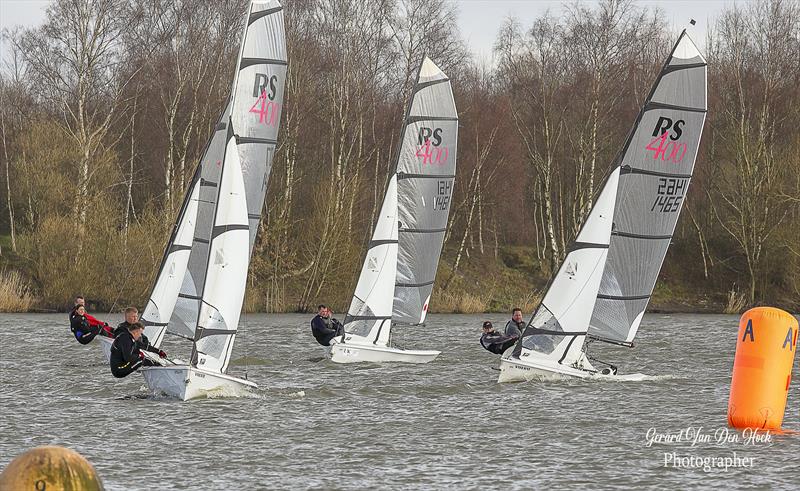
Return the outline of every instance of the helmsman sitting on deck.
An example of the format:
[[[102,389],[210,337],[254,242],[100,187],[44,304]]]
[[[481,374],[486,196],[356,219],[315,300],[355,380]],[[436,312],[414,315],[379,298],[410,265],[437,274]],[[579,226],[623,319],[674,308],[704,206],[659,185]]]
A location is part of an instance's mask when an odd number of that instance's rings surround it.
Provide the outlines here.
[[[75,301],[75,305],[69,315],[71,332],[75,335],[77,341],[81,344],[88,344],[99,334],[113,338],[112,329],[105,323],[86,313],[85,306],[85,301],[82,296],[78,296]]]
[[[84,306],[78,305],[71,316],[70,327],[72,332],[79,343],[85,345],[89,343],[99,334],[110,337],[113,337],[111,330],[107,323],[104,323],[87,314]]]
[[[526,326],[525,322],[523,321],[523,317],[522,310],[518,308],[514,308],[512,311],[512,319],[507,322],[505,328],[504,334],[507,336],[514,336],[518,338],[521,336]]]
[[[125,318],[124,322],[120,323],[114,331],[114,337],[118,336],[123,333],[129,331],[130,327],[135,324],[139,321],[138,312],[138,308],[131,306],[126,308],[124,312]]]
[[[129,331],[130,327],[139,322],[138,309],[135,307],[131,306],[125,309],[125,321],[119,324],[117,328],[113,331],[115,337],[122,333]],[[151,351],[152,346],[146,335],[142,334],[142,335],[138,342],[141,348],[141,349]],[[158,352],[158,349],[153,347],[156,351],[152,352]]]
[[[162,358],[167,357],[165,352],[149,345],[144,346],[141,342],[143,337],[144,326],[140,323],[136,322],[131,324],[126,331],[118,333],[112,345],[110,359],[110,366],[112,374],[117,378],[123,378],[137,370],[142,366],[152,366],[156,364],[145,358],[143,351],[149,351],[157,354]]]
[[[324,305],[318,305],[318,314],[312,319],[311,323],[312,333],[319,344],[325,346],[329,346],[336,343],[333,339],[343,334],[344,330],[342,324],[337,320],[331,317],[332,311]]]
[[[490,321],[483,322],[483,333],[480,339],[481,345],[487,350],[495,354],[503,354],[507,349],[515,344],[519,337],[517,336],[509,336],[503,335],[496,331]]]

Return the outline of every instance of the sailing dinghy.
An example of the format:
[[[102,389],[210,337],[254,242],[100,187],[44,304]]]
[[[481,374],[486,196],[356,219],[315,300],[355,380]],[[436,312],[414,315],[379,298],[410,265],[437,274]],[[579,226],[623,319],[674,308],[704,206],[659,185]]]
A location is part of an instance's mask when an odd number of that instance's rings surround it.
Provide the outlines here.
[[[439,351],[402,349],[391,345],[392,324],[422,325],[426,318],[447,225],[456,167],[458,119],[450,82],[446,75],[428,58],[424,57],[417,74],[401,135],[401,143],[395,173],[391,176],[355,291],[343,324],[345,332],[329,350],[331,360],[338,363],[382,362],[428,363],[440,355]]]
[[[519,381],[539,377],[612,377],[616,379],[641,379],[643,375],[617,375],[613,364],[599,370],[591,364],[587,351],[587,341],[596,340],[631,347],[654,287],[679,216],[692,174],[707,111],[706,62],[688,35],[683,31],[661,71],[617,159],[618,164],[607,179],[594,206],[516,346],[506,351],[501,358],[499,382]]]
[[[165,252],[155,284],[142,316],[146,334],[153,345],[160,346],[166,334],[177,336],[190,353],[187,362],[177,361],[166,366],[145,367],[140,370],[151,390],[184,400],[210,395],[238,395],[244,390],[257,387],[255,383],[226,374],[236,336],[244,295],[250,258],[258,229],[277,139],[287,67],[283,14],[280,2],[251,0],[245,19],[245,26],[229,102],[216,127],[190,185]]]

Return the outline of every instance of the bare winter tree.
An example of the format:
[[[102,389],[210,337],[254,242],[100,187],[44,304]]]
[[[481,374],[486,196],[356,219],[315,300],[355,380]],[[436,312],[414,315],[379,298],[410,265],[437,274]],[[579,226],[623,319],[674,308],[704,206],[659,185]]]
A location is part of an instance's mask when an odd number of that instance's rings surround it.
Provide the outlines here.
[[[800,6],[796,2],[780,0],[764,0],[744,7],[731,9],[719,20],[717,41],[711,48],[713,76],[717,83],[717,94],[722,100],[721,113],[712,129],[715,152],[710,157],[715,166],[711,203],[721,225],[740,247],[745,260],[749,282],[748,300],[751,304],[756,301],[763,281],[765,257],[774,250],[773,237],[796,205],[785,196],[797,194],[797,190],[786,191],[787,163],[791,158],[787,147],[779,145],[781,141],[797,141],[799,117],[795,109],[800,102],[796,83],[800,77],[798,61],[800,50]]]
[[[521,33],[519,24],[512,19],[508,20],[501,30],[500,38],[502,42],[496,46],[500,59],[500,71],[507,81],[510,94],[510,110],[514,125],[522,140],[525,151],[525,157],[534,170],[535,184],[541,184],[541,192],[537,194],[538,186],[534,186],[534,201],[542,204],[544,212],[546,237],[550,248],[550,265],[553,269],[561,259],[563,248],[563,240],[557,233],[557,212],[552,201],[557,198],[554,187],[554,169],[557,151],[561,144],[564,127],[564,111],[560,106],[557,97],[565,76],[566,64],[563,47],[563,27],[554,19],[545,16],[535,21],[527,36]]]
[[[120,34],[124,26],[124,19],[119,15],[120,2],[113,0],[64,0],[49,6],[45,24],[39,28],[26,30],[13,40],[23,55],[29,67],[31,91],[57,115],[57,121],[79,150],[80,160],[75,167],[78,178],[74,210],[77,221],[83,226],[86,222],[90,175],[93,161],[102,150],[112,122],[119,114],[126,97],[127,80],[118,80],[120,57],[118,50]]]
[[[583,109],[574,111],[576,117],[568,133],[576,148],[577,166],[575,180],[577,197],[573,201],[571,233],[575,233],[591,207],[596,190],[598,165],[602,171],[610,162],[610,157],[616,152],[610,145],[619,141],[615,137],[619,130],[616,107],[628,105],[639,108],[642,102],[630,97],[637,94],[623,81],[636,72],[630,66],[637,56],[649,57],[651,67],[664,58],[666,45],[656,11],[650,18],[647,11],[636,8],[632,0],[603,0],[595,8],[577,2],[571,6],[566,22],[566,36],[564,49],[569,53],[570,71],[580,85],[573,99]],[[641,87],[640,92],[646,91],[648,87]]]

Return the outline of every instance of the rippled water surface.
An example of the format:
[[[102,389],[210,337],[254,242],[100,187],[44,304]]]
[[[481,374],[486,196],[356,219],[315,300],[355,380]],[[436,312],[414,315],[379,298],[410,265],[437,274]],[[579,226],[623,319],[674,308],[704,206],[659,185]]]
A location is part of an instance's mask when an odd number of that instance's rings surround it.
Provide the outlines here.
[[[800,451],[800,436],[777,436],[769,443],[714,443],[714,431],[724,428],[738,317],[734,316],[648,314],[633,349],[592,345],[594,356],[618,363],[621,373],[641,372],[658,377],[640,382],[546,381],[497,385],[498,357],[483,350],[478,343],[481,315],[431,315],[425,329],[398,331],[396,342],[405,347],[442,349],[441,357],[427,365],[336,365],[321,358],[322,351],[311,335],[307,315],[248,315],[245,333],[237,339],[230,373],[247,376],[261,386],[251,397],[184,402],[149,396],[139,373],[122,380],[113,379],[96,342],[83,347],[71,339],[65,315],[30,315],[0,315],[0,467],[5,467],[13,457],[34,446],[53,444],[74,448],[93,463],[108,489],[249,489],[280,488],[509,489],[646,487],[724,489],[744,487],[796,488],[795,462]],[[682,457],[753,457],[753,467],[708,470],[664,467],[665,453]],[[674,434],[687,427],[711,436],[713,442],[646,445],[648,430]],[[800,430],[797,382],[791,390],[783,427]],[[183,355],[181,341],[169,339],[164,348],[172,355]],[[503,326],[503,315],[485,317]]]

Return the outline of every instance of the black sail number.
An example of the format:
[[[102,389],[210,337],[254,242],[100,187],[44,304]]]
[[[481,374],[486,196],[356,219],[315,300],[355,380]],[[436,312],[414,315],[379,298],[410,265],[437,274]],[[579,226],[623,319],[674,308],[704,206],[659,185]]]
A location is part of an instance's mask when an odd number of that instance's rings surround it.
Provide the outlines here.
[[[686,193],[688,186],[688,178],[659,178],[658,181],[657,193],[650,210],[652,212],[673,213],[679,210],[683,199]]]
[[[448,180],[437,180],[437,194],[434,198],[433,205],[433,209],[443,211],[448,209],[452,192],[452,181]]]

